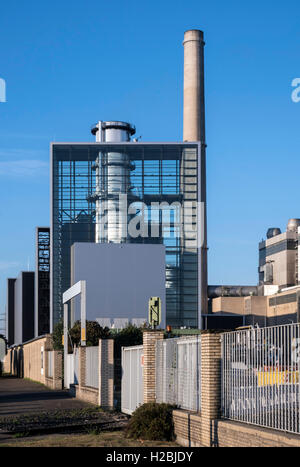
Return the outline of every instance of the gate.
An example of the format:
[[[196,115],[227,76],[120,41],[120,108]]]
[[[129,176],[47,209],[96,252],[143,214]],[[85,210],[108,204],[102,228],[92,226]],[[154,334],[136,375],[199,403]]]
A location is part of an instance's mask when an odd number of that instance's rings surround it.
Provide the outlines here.
[[[95,388],[99,389],[99,349],[98,345],[93,347],[86,347],[86,386]]]
[[[222,398],[221,409],[222,417],[232,420],[293,433],[300,434],[300,389],[299,385],[300,363],[300,323],[262,328],[255,328],[222,334],[222,379],[221,394]]]
[[[183,409],[197,412],[200,410],[201,398],[201,336],[187,336],[183,337],[160,340],[156,342],[156,401],[159,403],[167,403],[176,405]]]
[[[122,371],[121,394],[121,411],[131,415],[139,406],[143,404],[143,346],[136,346],[134,347],[122,347]]]
[[[66,366],[65,373],[65,378],[64,387],[69,389],[70,385],[77,384],[78,384],[79,356],[79,349],[75,348],[74,347],[74,352],[71,354],[67,354]]]

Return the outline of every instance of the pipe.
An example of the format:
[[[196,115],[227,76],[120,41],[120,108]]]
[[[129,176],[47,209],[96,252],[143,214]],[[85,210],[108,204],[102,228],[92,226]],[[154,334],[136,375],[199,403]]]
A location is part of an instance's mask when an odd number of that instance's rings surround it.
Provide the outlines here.
[[[96,191],[93,196],[95,202],[96,212],[96,243],[122,243],[128,241],[127,230],[127,210],[122,206],[120,196],[125,195],[131,198],[131,188],[130,173],[134,168],[130,161],[129,156],[123,152],[100,152],[94,167],[96,171]],[[96,142],[103,142],[115,144],[130,141],[130,137],[135,133],[135,127],[126,122],[112,121],[107,122],[99,121],[98,124],[94,125],[91,131],[96,137]]]
[[[214,285],[212,286],[208,286],[208,298],[213,299],[211,298],[224,297],[246,297],[251,295],[258,296],[258,286],[243,286],[235,285],[237,286],[227,285]]]

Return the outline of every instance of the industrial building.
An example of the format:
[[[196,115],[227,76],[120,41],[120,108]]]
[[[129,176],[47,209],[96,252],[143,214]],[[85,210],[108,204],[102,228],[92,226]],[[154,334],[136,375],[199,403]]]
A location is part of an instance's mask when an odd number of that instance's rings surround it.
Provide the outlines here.
[[[210,312],[216,318],[235,320],[239,317],[241,325],[249,325],[261,327],[300,322],[300,295],[299,272],[299,249],[300,219],[293,219],[288,220],[286,231],[282,233],[280,228],[269,228],[265,239],[259,243],[259,265],[258,270],[259,276],[258,287],[208,287],[208,294],[210,298]]]
[[[36,227],[36,245],[35,290],[35,337],[41,336],[50,332],[50,227]]]
[[[231,329],[243,325],[264,326],[299,320],[299,219],[291,219],[284,234],[277,228],[269,228],[265,239],[259,245],[259,285],[247,286],[207,285],[206,164],[205,112],[204,95],[204,39],[202,30],[189,30],[184,33],[184,73],[183,142],[142,142],[135,138],[136,130],[133,124],[119,120],[99,121],[91,127],[94,142],[56,142],[51,144],[50,227],[37,227],[36,232],[36,270],[34,288],[29,284],[25,291],[26,276],[7,280],[7,329],[10,344],[51,332],[55,324],[63,319],[63,294],[79,281],[86,281],[87,319],[96,319],[101,325],[120,328],[131,322],[140,325],[148,319],[148,304],[150,297],[160,297],[162,306],[162,326],[169,325],[175,328],[216,328]],[[75,297],[70,304],[73,316],[78,317],[78,301]],[[29,312],[19,306],[29,298],[34,302]],[[24,316],[33,316],[27,323],[28,329],[23,328]]]
[[[14,344],[20,344],[34,338],[34,277],[35,273],[32,271],[21,271],[19,274],[14,283]]]
[[[99,121],[91,130],[97,141],[90,143],[51,143],[51,326],[63,318],[62,294],[73,285],[71,274],[71,246],[76,243],[113,244],[130,244],[133,256],[151,245],[152,249],[164,247],[165,254],[163,286],[165,290],[166,300],[164,323],[174,326],[201,327],[202,320],[201,315],[207,311],[206,208],[204,85],[203,33],[195,29],[184,33],[184,143],[146,143],[132,139],[136,128],[127,122],[115,121]],[[138,293],[132,270],[125,266],[124,273],[133,293]],[[109,306],[98,315],[99,320],[108,318]],[[114,255],[114,265],[107,263],[107,267],[124,267]],[[118,293],[119,282],[112,283],[105,285]],[[124,317],[124,308],[115,311],[115,319]],[[87,296],[97,292],[95,288],[87,291]],[[147,318],[148,311],[146,305],[143,316]],[[140,318],[131,314],[127,320]],[[143,268],[149,267],[146,260]],[[99,281],[97,288],[102,288]],[[98,260],[101,264],[101,254]]]
[[[300,225],[300,219],[289,219],[286,230],[283,234],[279,228],[272,228],[268,229],[266,237],[259,245],[259,284],[274,285],[283,288],[298,285],[299,281],[299,256],[298,252],[299,246],[299,239],[298,228]]]
[[[15,304],[15,284],[16,278],[7,278],[7,285],[6,308],[6,336],[8,341],[8,345],[13,345],[15,341]]]
[[[24,271],[20,272],[17,278],[7,278],[6,309],[6,333],[9,345],[19,344],[39,336],[49,333],[50,327],[50,227],[36,227],[36,267],[35,271]]]

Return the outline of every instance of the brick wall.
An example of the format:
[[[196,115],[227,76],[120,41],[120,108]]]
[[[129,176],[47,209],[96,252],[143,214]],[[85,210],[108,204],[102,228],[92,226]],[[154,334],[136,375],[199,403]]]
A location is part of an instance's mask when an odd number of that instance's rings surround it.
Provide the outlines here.
[[[164,338],[164,332],[159,330],[145,331],[144,330],[143,337],[144,367],[144,403],[155,402],[156,398],[156,373],[155,350],[155,345],[157,340]]]
[[[221,349],[220,334],[207,332],[201,334],[201,414],[196,414],[181,410],[177,410],[173,411],[174,428],[178,443],[183,446],[192,447],[198,446],[235,447],[290,447],[288,446],[300,447],[300,436],[286,433],[275,430],[238,422],[220,419],[221,389],[221,378],[220,369]]]
[[[99,388],[94,388],[86,386],[86,347],[79,347],[79,372],[78,385],[75,385],[75,397],[90,403],[106,408],[114,408],[114,343],[112,339],[99,339],[99,361],[98,368],[95,368],[99,375]]]
[[[3,373],[12,374],[11,367],[12,349],[8,349],[8,350],[3,362]]]
[[[20,346],[9,349],[4,362],[4,372],[15,376],[27,378],[37,382],[39,382],[53,389],[62,389],[62,355],[60,351],[55,351],[53,357],[53,378],[48,378],[48,363],[47,352],[53,350],[53,345],[51,335],[47,333],[47,335],[32,340]]]
[[[212,421],[219,418],[220,406],[221,382],[221,337],[220,333],[212,333],[208,332],[201,335],[201,436],[200,443],[204,446],[212,446],[214,442],[214,438],[213,425]]]
[[[23,374],[24,378],[28,378],[46,385],[47,364],[46,351],[52,350],[52,346],[51,335],[46,336],[32,341],[23,345]]]
[[[46,354],[46,358],[45,371],[46,375],[45,378],[45,382],[46,386],[50,387],[51,389],[60,390],[62,389],[63,378],[62,374],[63,370],[63,351],[52,351],[53,353],[53,377],[48,377],[48,367],[47,369],[48,364],[47,353]]]
[[[274,430],[232,421],[224,420],[215,420],[217,446],[220,447],[300,447],[300,436],[286,433]]]
[[[99,406],[106,408],[114,408],[114,341],[110,339],[105,340],[100,338],[99,343],[99,398],[98,402]]]
[[[200,414],[194,414],[186,411],[180,410],[174,410],[173,412],[174,430],[176,434],[176,442],[181,445],[187,447],[198,447],[203,446],[199,443],[201,443],[201,429],[202,427],[201,422],[201,418]]]

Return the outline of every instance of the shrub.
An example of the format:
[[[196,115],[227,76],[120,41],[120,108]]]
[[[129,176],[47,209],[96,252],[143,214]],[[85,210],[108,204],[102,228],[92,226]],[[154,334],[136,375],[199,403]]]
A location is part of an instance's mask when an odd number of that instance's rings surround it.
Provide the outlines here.
[[[103,328],[100,326],[98,322],[94,321],[90,321],[86,320],[86,346],[98,346],[99,342],[99,339],[106,339],[110,338],[110,331],[107,327]],[[81,340],[81,321],[76,321],[71,329],[70,328],[69,334],[71,338],[73,344],[79,345]]]
[[[86,346],[98,346],[99,339],[106,339],[111,337],[109,328],[102,328],[97,321],[90,321],[86,320]],[[64,328],[63,321],[59,321],[55,326],[52,334],[54,350],[63,350],[62,337],[64,332]],[[81,340],[81,325],[80,321],[76,321],[73,326],[69,331],[69,335],[71,339],[73,344],[79,345]],[[69,351],[72,351],[69,338],[68,340],[69,346]]]
[[[121,347],[134,346],[141,345],[143,342],[143,333],[142,328],[136,326],[129,323],[129,325],[114,335],[114,349],[116,358],[121,356]]]
[[[63,328],[64,328],[63,321],[61,320],[55,324],[52,335],[53,342],[53,346],[54,350],[62,350],[63,348],[62,342]]]
[[[146,403],[136,409],[132,416],[126,429],[126,436],[129,438],[138,439],[153,440],[170,441],[174,439],[174,429],[172,412],[175,407],[169,404],[161,403],[162,404],[154,403]]]

